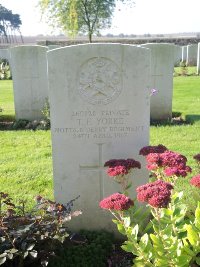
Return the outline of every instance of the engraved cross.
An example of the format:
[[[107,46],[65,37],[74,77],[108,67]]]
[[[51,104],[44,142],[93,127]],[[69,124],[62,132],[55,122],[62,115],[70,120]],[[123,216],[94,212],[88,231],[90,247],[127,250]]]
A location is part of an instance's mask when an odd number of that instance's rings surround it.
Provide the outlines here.
[[[95,144],[98,146],[98,164],[93,166],[87,166],[79,165],[80,169],[83,170],[94,170],[98,171],[98,175],[100,187],[100,199],[102,199],[104,195],[104,187],[103,176],[103,172],[105,169],[105,168],[102,161],[102,157],[103,147],[104,143],[99,143]]]
[[[153,74],[150,76],[155,77],[162,77],[164,75],[162,74]]]

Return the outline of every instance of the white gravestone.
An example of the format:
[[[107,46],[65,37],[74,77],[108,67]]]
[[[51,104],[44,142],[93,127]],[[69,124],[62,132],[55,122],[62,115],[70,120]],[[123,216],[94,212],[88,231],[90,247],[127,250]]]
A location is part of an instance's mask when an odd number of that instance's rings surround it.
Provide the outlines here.
[[[173,84],[174,58],[174,44],[162,44],[148,43],[141,46],[151,49],[151,88],[156,89],[157,93],[151,97],[150,112],[150,116],[152,120],[162,120],[171,119],[172,115],[172,106]]]
[[[182,59],[182,47],[178,45],[175,45],[174,48],[174,66],[180,66],[180,63]]]
[[[56,49],[62,47],[59,45],[49,45],[47,46],[49,51],[50,50]]]
[[[10,54],[8,49],[0,49],[0,59],[5,59],[9,61],[10,61]]]
[[[190,44],[192,45],[188,45],[187,48],[187,55],[186,62],[187,66],[196,66],[197,64],[197,56],[198,44]]]
[[[198,43],[198,47],[197,56],[197,72],[196,72],[199,76],[200,72],[200,43]]]
[[[187,46],[182,46],[182,62],[186,62],[187,56]]]
[[[18,46],[10,49],[11,57],[11,62],[13,82],[14,94],[14,98],[16,119],[26,119],[30,120],[41,119],[43,116],[41,110],[43,109],[45,102],[48,97],[47,67],[46,53],[49,49],[47,47],[39,46]]]
[[[134,187],[146,183],[148,179],[144,166],[143,158],[138,155],[140,148],[149,144],[149,93],[148,89],[150,57],[150,50],[130,45],[112,44],[86,44],[57,49],[47,53],[49,86],[51,114],[51,124],[53,153],[54,187],[56,201],[64,203],[80,194],[80,198],[75,202],[75,209],[81,209],[84,213],[77,218],[72,220],[71,225],[72,229],[103,229],[112,230],[113,224],[109,212],[104,211],[99,208],[99,201],[120,189],[119,185],[107,176],[104,163],[110,159],[133,158],[143,162],[143,169],[135,171],[133,182],[134,188],[130,191],[135,194]]]

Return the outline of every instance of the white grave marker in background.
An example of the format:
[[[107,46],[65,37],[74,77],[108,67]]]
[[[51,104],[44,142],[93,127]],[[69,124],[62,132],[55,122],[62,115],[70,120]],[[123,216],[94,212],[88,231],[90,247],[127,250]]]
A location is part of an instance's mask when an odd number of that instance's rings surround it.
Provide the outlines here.
[[[152,120],[162,120],[171,119],[172,115],[172,106],[173,84],[174,58],[175,45],[171,44],[162,44],[148,43],[141,46],[151,49],[151,88],[156,89],[158,93],[151,97],[150,114]]]
[[[187,48],[187,55],[186,62],[187,66],[196,66],[197,64],[197,56],[198,44],[190,44],[192,45],[188,45]]]
[[[13,80],[14,96],[15,109],[16,119],[26,119],[30,120],[41,119],[43,116],[41,110],[43,109],[45,102],[48,97],[47,69],[46,53],[48,49],[47,47],[39,46],[18,46],[10,49],[11,57],[12,76]]]

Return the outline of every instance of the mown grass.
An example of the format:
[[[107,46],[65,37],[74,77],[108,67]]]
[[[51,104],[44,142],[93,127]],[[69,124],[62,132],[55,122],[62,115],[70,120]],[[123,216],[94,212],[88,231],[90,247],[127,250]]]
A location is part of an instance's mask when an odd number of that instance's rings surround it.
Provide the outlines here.
[[[32,205],[34,196],[39,194],[53,199],[53,184],[52,163],[51,140],[50,131],[32,131],[0,131],[0,191],[8,192],[16,199],[27,199]],[[200,76],[176,76],[174,80],[173,107],[173,112],[180,112],[184,118],[193,123],[185,125],[150,126],[150,141],[151,145],[163,144],[171,150],[181,153],[188,158],[188,164],[195,168],[195,163],[192,156],[200,152]],[[14,116],[14,109],[12,87],[12,81],[0,81],[0,105],[4,110],[3,117],[0,112],[0,119],[5,119],[6,116]],[[180,178],[177,184],[179,190],[185,190],[186,202],[190,203],[192,198],[193,190],[188,182],[188,178]]]
[[[50,131],[0,131],[0,191],[2,191],[10,193],[14,199],[26,199],[33,204],[33,197],[39,194],[51,198],[53,197],[53,186],[52,163],[52,159]]]
[[[181,112],[184,118],[188,121],[193,123],[194,122],[200,124],[200,77],[198,76],[188,76],[184,77],[180,76],[178,77],[174,77],[174,82],[173,103],[173,112]]]
[[[0,80],[0,108],[3,109],[3,112],[0,112],[0,120],[13,120],[15,116],[14,103],[14,98],[13,94],[12,81],[10,80]]]

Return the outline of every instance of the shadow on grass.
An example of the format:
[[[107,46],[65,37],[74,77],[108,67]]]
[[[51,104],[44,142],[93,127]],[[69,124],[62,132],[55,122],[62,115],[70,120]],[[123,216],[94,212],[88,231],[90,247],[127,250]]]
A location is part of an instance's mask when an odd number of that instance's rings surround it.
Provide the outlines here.
[[[0,122],[11,122],[15,121],[15,115],[1,115],[0,113]]]
[[[14,122],[15,120],[15,115],[1,114],[0,112],[0,128],[1,132],[3,130],[9,130],[9,129]]]
[[[190,124],[194,124],[196,122],[200,121],[200,113],[199,115],[195,114],[190,114],[185,116],[186,121],[190,123]]]
[[[0,130],[8,130],[15,120],[15,116],[13,115],[4,115],[0,114]]]
[[[152,120],[151,118],[150,123],[150,125],[153,126],[174,126],[185,125],[192,124],[191,121],[187,120],[185,117],[184,119],[181,112],[172,112],[172,117],[171,119],[159,120]]]

